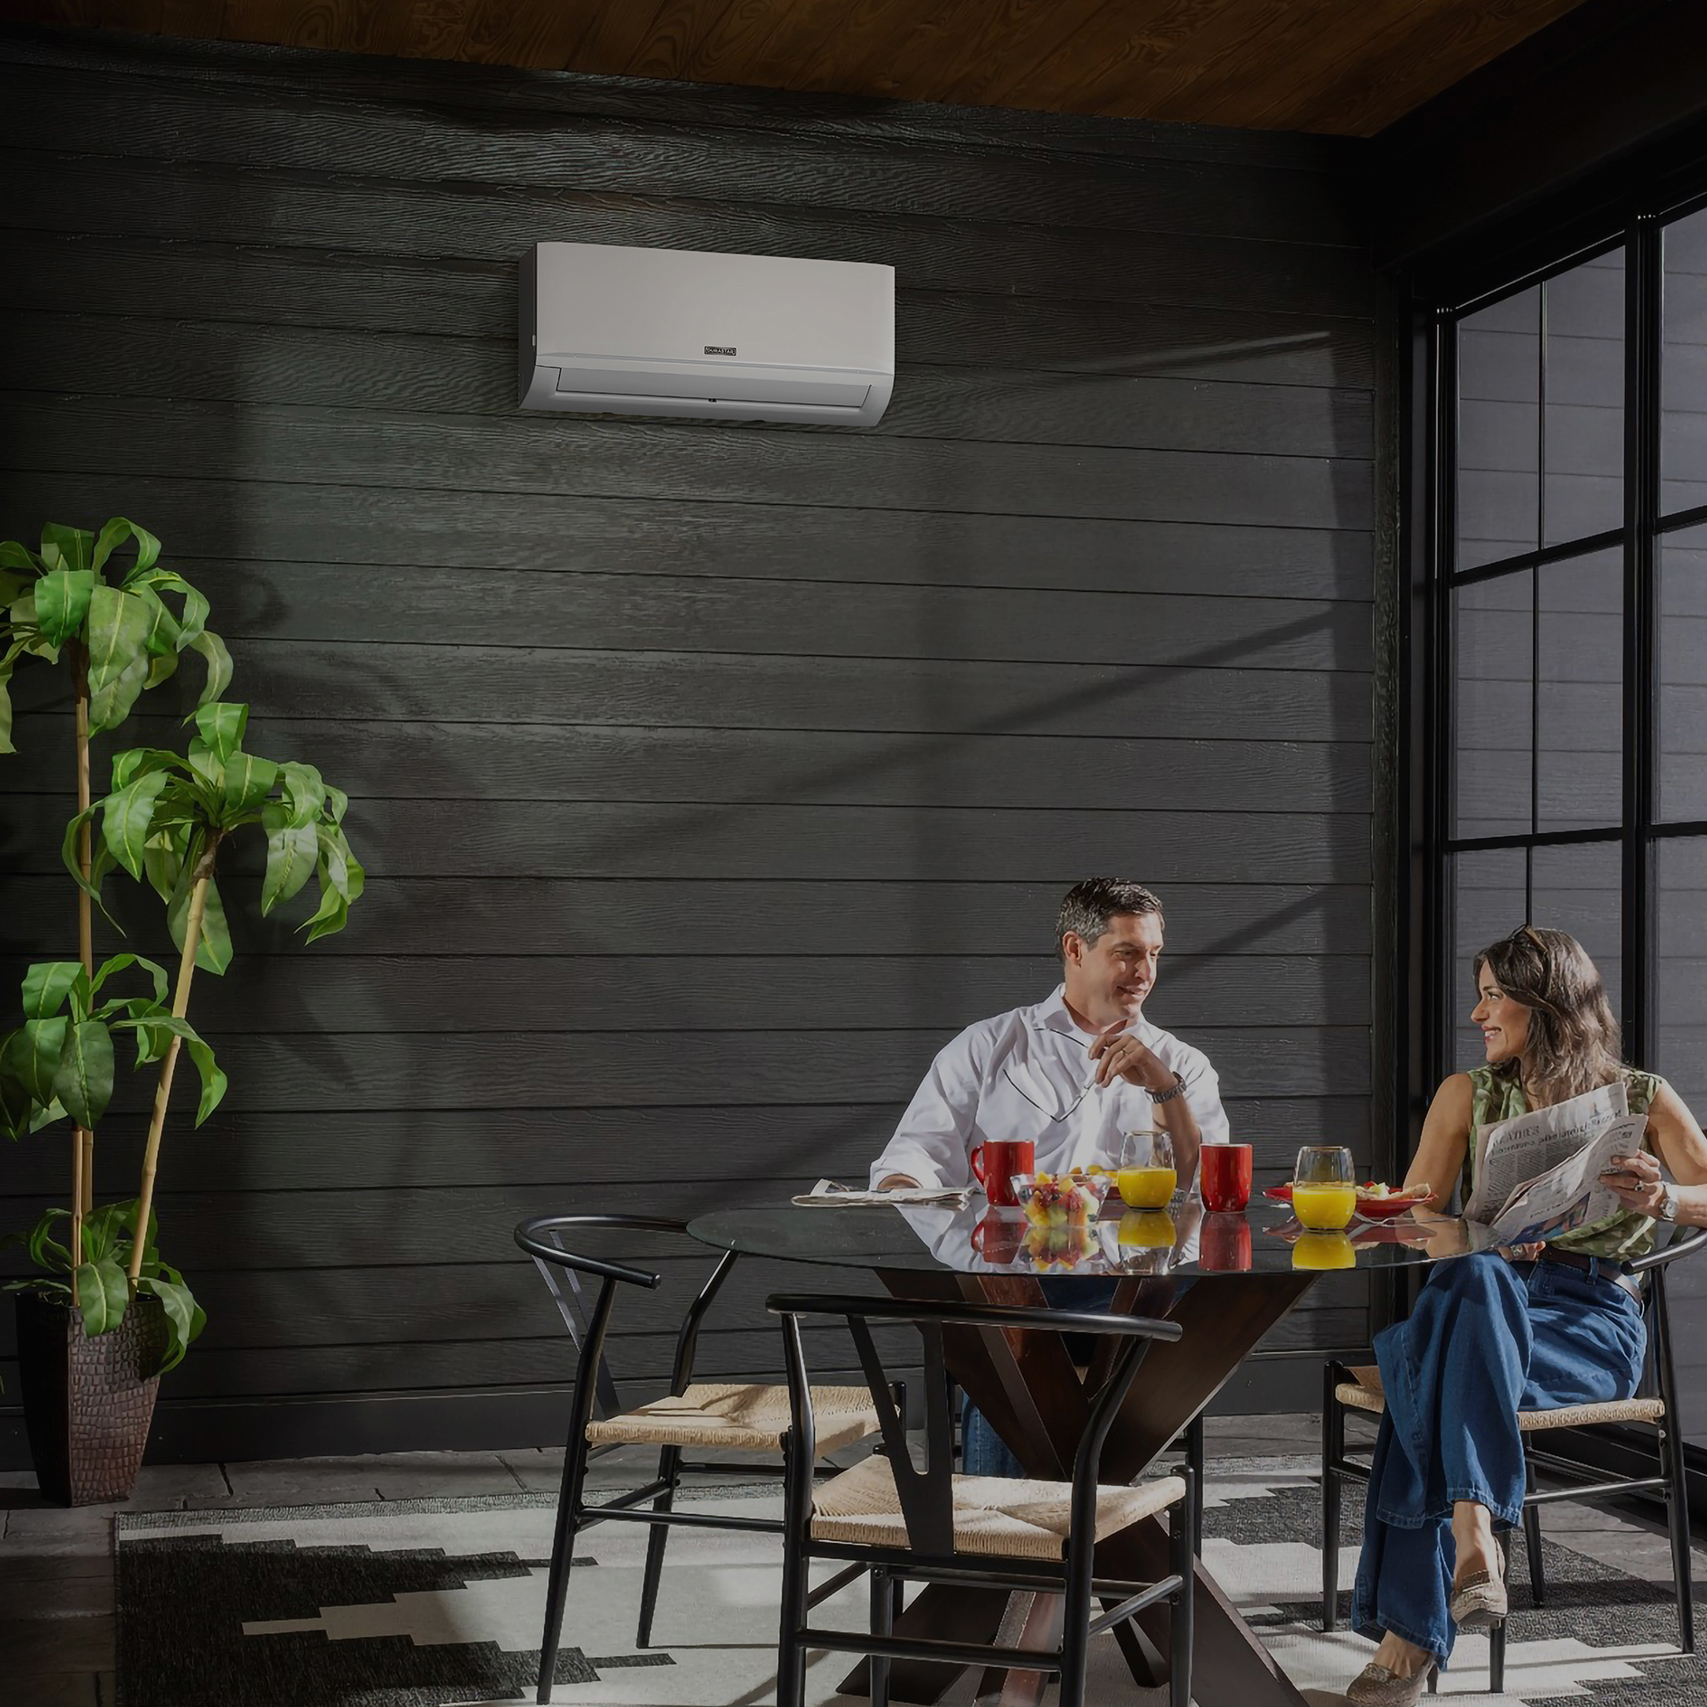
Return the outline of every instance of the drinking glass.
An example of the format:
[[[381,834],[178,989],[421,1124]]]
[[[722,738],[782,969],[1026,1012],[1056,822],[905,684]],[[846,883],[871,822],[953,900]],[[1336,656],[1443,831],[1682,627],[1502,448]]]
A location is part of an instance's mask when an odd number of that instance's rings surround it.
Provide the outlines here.
[[[1292,1194],[1292,1210],[1298,1221],[1306,1228],[1331,1231],[1344,1230],[1356,1212],[1356,1192],[1352,1153],[1347,1147],[1317,1145],[1300,1148],[1295,1165]]]
[[[1122,1141],[1116,1183],[1125,1206],[1136,1209],[1162,1209],[1168,1205],[1178,1184],[1172,1140],[1166,1132],[1140,1130],[1125,1134]]]

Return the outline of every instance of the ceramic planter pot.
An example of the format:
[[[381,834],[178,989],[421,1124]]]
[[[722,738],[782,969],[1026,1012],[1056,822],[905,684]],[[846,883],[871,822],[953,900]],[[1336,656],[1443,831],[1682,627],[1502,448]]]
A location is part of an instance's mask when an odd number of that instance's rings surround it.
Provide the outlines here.
[[[42,1496],[59,1504],[78,1506],[128,1498],[142,1462],[167,1343],[165,1313],[159,1299],[144,1296],[133,1300],[119,1329],[92,1339],[86,1335],[80,1313],[67,1303],[22,1292],[16,1295],[19,1376],[28,1438]]]

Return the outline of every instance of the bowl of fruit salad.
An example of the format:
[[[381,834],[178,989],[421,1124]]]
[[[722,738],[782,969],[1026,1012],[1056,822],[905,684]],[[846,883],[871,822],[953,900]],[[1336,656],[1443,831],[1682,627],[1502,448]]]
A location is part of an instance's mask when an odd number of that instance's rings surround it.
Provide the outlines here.
[[[1054,1174],[1010,1175],[1010,1185],[1032,1226],[1085,1226],[1094,1220],[1112,1182],[1106,1175],[1074,1171]]]

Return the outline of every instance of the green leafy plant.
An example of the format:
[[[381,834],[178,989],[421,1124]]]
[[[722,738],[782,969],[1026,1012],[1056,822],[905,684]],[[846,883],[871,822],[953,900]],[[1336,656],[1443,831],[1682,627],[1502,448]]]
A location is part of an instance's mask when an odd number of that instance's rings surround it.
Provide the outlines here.
[[[180,1043],[189,1050],[202,1082],[197,1125],[217,1108],[227,1084],[208,1044],[166,1006],[167,975],[160,965],[127,952],[109,959],[92,975],[78,962],[40,962],[27,969],[22,988],[23,1024],[0,1041],[0,1118],[13,1139],[67,1116],[89,1131],[97,1128],[114,1095],[116,1074],[115,1032],[133,1034],[138,1069],[155,1062]],[[125,1265],[135,1259],[137,1292],[158,1296],[167,1310],[169,1341],[167,1368],[179,1360],[205,1319],[181,1276],[158,1259],[153,1218],[142,1247],[135,1245],[133,1203],[107,1205],[78,1217],[72,1209],[50,1208],[28,1234],[13,1235],[42,1273],[6,1287],[64,1296],[80,1309],[87,1335],[113,1331],[122,1321],[131,1295]],[[148,977],[149,994],[102,997],[110,980],[132,969]],[[82,1230],[81,1250],[53,1238],[61,1220]]]
[[[208,600],[180,575],[159,565],[160,541],[127,518],[112,518],[98,534],[52,523],[43,529],[39,552],[14,541],[0,542],[0,602],[6,609],[0,624],[0,752],[12,752],[9,683],[18,661],[28,653],[56,663],[63,649],[71,649],[73,669],[80,673],[90,736],[114,728],[124,720],[141,692],[171,677],[184,651],[199,652],[208,667],[202,701],[215,700],[230,680],[233,666],[222,640],[206,628]],[[134,563],[115,585],[105,575],[115,549],[129,541],[137,547]],[[166,602],[169,595],[179,603],[175,613]]]
[[[174,1034],[187,1042],[203,1082],[198,1124],[210,1114],[224,1095],[227,1083],[208,1045],[184,1022],[172,1016],[166,1000],[167,976],[161,966],[128,952],[108,959],[92,976],[77,962],[42,962],[30,966],[22,983],[23,1024],[0,1041],[0,1119],[8,1136],[15,1138],[67,1116],[92,1129],[105,1113],[115,1089],[115,1030],[135,1033],[138,1067],[159,1059]],[[98,1002],[110,978],[133,967],[150,978],[153,994],[110,997]]]
[[[36,552],[17,541],[0,542],[0,753],[15,752],[10,684],[20,660],[31,655],[50,664],[67,663],[72,674],[78,811],[82,814],[90,804],[90,740],[122,723],[143,691],[172,677],[184,652],[197,652],[207,664],[202,701],[216,700],[231,678],[231,659],[220,637],[206,627],[207,599],[181,575],[160,565],[160,540],[127,518],[114,517],[98,533],[57,524],[44,526]],[[82,1221],[93,1205],[94,1146],[92,1128],[79,1122],[73,1131],[70,1249],[75,1277],[82,1253]],[[78,954],[86,976],[93,974],[93,928],[89,896],[78,894]],[[115,582],[115,552],[127,544],[134,546],[134,562]],[[85,831],[77,848],[81,872],[89,874],[92,841]]]
[[[184,1023],[195,969],[222,974],[233,956],[230,935],[214,873],[219,850],[237,831],[258,824],[267,838],[261,900],[264,915],[317,879],[320,904],[305,924],[309,942],[343,929],[350,905],[361,896],[365,878],[341,827],[348,799],[308,764],[269,761],[241,749],[250,708],[240,703],[214,702],[193,713],[198,733],[185,755],[158,748],[132,748],[113,757],[111,793],[74,817],[66,831],[63,859],[75,879],[97,903],[103,878],[115,865],[151,884],[166,903],[169,926],[181,957],[170,1017]],[[180,1043],[195,1049],[185,1025],[170,1036],[162,1053],[138,1199],[144,1218],[151,1209],[162,1131]],[[76,855],[79,838],[100,817],[100,845],[87,869]],[[132,1246],[132,1277],[141,1274],[142,1249]]]
[[[0,542],[0,754],[14,751],[10,683],[26,658],[70,666],[76,723],[77,810],[65,834],[64,859],[78,885],[79,960],[38,962],[25,977],[23,1022],[0,1039],[0,1129],[16,1140],[64,1118],[75,1123],[71,1208],[51,1208],[28,1234],[15,1235],[40,1272],[11,1285],[70,1300],[90,1334],[112,1331],[135,1295],[159,1298],[168,1324],[167,1369],[177,1362],[206,1320],[180,1273],[160,1259],[152,1195],[176,1061],[187,1050],[202,1081],[196,1124],[208,1118],[225,1092],[225,1076],[186,1016],[195,968],[223,972],[233,949],[214,869],[221,846],[236,832],[257,824],[267,839],[262,912],[292,898],[317,877],[320,905],[306,924],[310,941],[341,929],[365,879],[341,828],[347,800],[309,765],[264,760],[241,750],[249,708],[220,700],[233,670],[224,644],[207,626],[209,603],[187,580],[160,564],[160,541],[126,518],[113,518],[97,534],[54,524],[43,529],[40,550]],[[138,1066],[156,1072],[140,1194],[132,1201],[93,1207],[94,1131],[114,1092],[117,1033],[132,1033]],[[92,801],[90,739],[121,725],[143,692],[167,680],[192,650],[206,663],[194,737],[183,754],[160,747],[136,747],[114,757],[108,796]],[[93,966],[93,914],[103,879],[117,865],[161,895],[181,960],[169,1005],[167,974],[153,962],[127,953]],[[133,968],[149,980],[148,994],[113,996],[108,981]],[[121,576],[113,554],[129,543],[135,560]]]
[[[86,1332],[91,1337],[118,1329],[129,1306],[132,1283],[129,1271],[137,1245],[135,1233],[139,1205],[134,1200],[103,1205],[83,1218],[85,1248],[82,1261],[74,1264],[69,1247],[54,1238],[59,1222],[71,1220],[70,1209],[51,1208],[27,1235],[12,1235],[0,1244],[21,1243],[41,1274],[5,1284],[4,1291],[24,1290],[73,1302],[73,1287]],[[155,1241],[156,1226],[152,1215],[137,1260],[139,1275],[134,1284],[138,1295],[158,1297],[163,1307],[166,1330],[165,1352],[154,1374],[176,1367],[205,1326],[206,1316],[178,1271],[159,1259]]]

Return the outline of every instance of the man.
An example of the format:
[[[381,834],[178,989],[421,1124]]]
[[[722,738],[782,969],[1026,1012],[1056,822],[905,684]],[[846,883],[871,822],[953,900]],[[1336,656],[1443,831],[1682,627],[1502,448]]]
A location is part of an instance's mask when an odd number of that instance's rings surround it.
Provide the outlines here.
[[[1094,878],[1075,885],[1061,903],[1055,935],[1064,981],[1046,1000],[969,1026],[939,1053],[893,1135],[871,1168],[871,1179],[878,1187],[969,1184],[971,1149],[987,1139],[1032,1139],[1039,1172],[1118,1163],[1122,1133],[1159,1127],[1172,1136],[1178,1177],[1188,1184],[1194,1179],[1201,1144],[1227,1142],[1229,1133],[1215,1072],[1204,1054],[1144,1020],[1142,1010],[1157,981],[1165,931],[1161,903],[1151,891],[1128,879]]]

